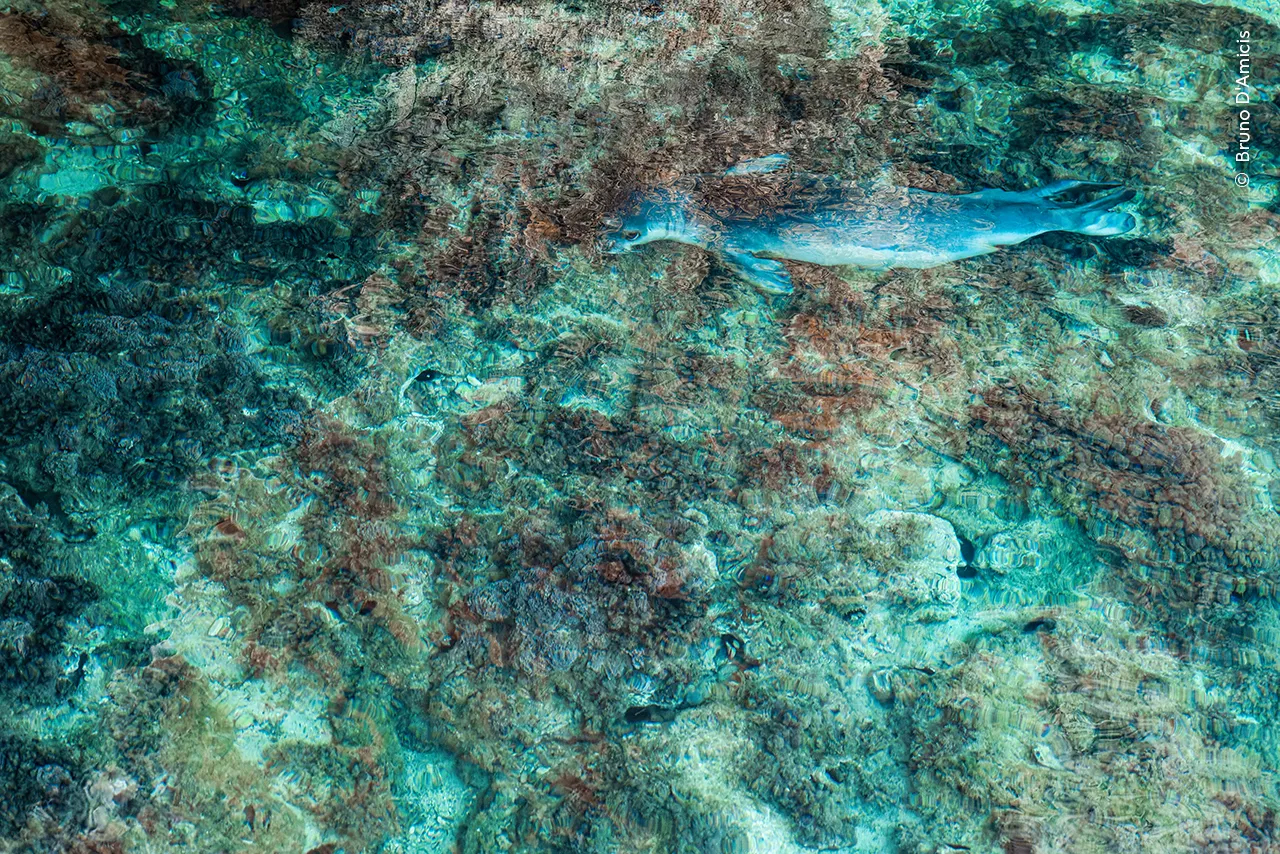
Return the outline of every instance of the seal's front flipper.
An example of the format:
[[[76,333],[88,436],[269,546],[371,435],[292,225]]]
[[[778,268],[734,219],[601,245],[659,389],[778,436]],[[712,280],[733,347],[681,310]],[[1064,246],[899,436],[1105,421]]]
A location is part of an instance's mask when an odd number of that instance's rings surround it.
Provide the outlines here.
[[[766,293],[783,295],[792,293],[793,288],[788,270],[777,260],[757,257],[748,253],[726,252],[720,256],[725,266]]]

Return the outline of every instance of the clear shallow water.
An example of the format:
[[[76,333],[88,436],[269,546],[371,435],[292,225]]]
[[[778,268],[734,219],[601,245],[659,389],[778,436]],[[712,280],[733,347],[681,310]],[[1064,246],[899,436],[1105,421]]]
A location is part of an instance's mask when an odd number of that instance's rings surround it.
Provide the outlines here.
[[[1273,145],[1276,21],[1272,5],[866,4],[205,5],[201,4],[10,4],[1,15],[0,414],[0,846],[13,851],[1201,851],[1268,851],[1275,847],[1277,284]],[[1133,186],[1138,230],[1103,240],[1059,233],[935,270],[874,272],[791,264],[792,296],[763,295],[700,250],[660,243],[620,257],[598,251],[603,222],[634,189],[782,152],[802,171],[942,192],[1026,188],[1069,177]],[[1249,30],[1250,75],[1240,91],[1242,30]]]

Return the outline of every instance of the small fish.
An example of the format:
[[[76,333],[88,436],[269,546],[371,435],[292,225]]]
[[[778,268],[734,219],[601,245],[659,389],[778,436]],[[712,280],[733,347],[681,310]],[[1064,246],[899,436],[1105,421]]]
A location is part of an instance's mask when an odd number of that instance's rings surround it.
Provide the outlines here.
[[[928,268],[987,253],[1050,231],[1066,231],[1095,236],[1121,235],[1136,227],[1134,216],[1109,210],[1136,197],[1134,191],[1115,184],[1065,180],[1022,192],[988,189],[958,196],[905,188],[863,186],[818,176],[792,175],[782,181],[765,177],[787,166],[786,155],[774,155],[734,166],[716,181],[700,175],[637,193],[622,207],[604,244],[606,253],[623,253],[655,241],[671,241],[698,246],[715,254],[729,269],[767,293],[786,294],[793,289],[783,259],[826,266],[845,265],[877,270],[895,267]],[[1101,194],[1091,201],[1069,204],[1058,200],[1067,194]]]

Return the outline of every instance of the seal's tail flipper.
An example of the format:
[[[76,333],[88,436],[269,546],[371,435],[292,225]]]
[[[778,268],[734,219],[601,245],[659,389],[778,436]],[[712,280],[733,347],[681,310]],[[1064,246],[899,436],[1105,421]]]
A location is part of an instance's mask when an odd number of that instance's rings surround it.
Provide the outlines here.
[[[724,252],[720,257],[725,266],[766,293],[783,295],[792,293],[792,285],[789,272],[779,261],[754,256],[748,253]]]
[[[1121,213],[1073,212],[1073,216],[1077,219],[1077,223],[1070,230],[1080,233],[1093,236],[1113,236],[1130,232],[1136,225],[1136,219],[1130,214]]]
[[[1030,195],[1040,198],[1050,199],[1076,189],[1081,192],[1093,192],[1118,188],[1121,184],[1112,182],[1093,182],[1077,180],[1060,180],[1026,192]]]
[[[1096,210],[1107,210],[1117,205],[1131,200],[1136,197],[1136,191],[1129,188],[1124,188],[1107,193],[1092,201],[1072,207],[1076,210],[1083,211]]]
[[[1111,208],[1135,198],[1137,192],[1128,188],[1119,188],[1107,193],[1091,201],[1063,208],[1062,215],[1066,218],[1068,230],[1092,236],[1112,236],[1126,233],[1136,226],[1136,219],[1130,214],[1109,212]]]

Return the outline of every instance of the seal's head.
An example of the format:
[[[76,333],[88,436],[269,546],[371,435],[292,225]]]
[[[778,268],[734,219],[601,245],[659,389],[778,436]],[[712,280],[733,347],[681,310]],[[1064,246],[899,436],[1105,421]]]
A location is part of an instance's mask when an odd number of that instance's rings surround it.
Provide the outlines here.
[[[702,246],[706,245],[705,229],[690,212],[690,207],[684,194],[668,189],[657,189],[634,193],[620,209],[616,216],[604,221],[612,230],[604,236],[603,249],[610,254],[624,253],[651,242],[666,240]]]

